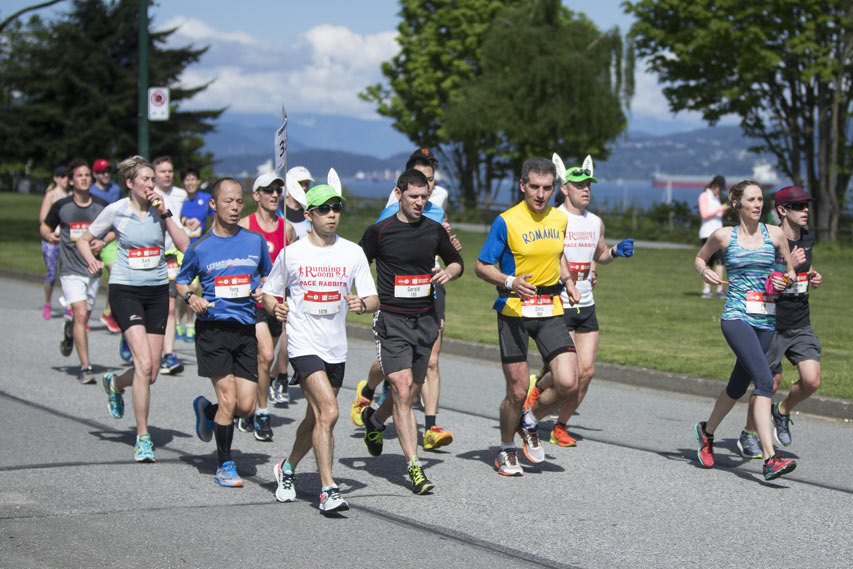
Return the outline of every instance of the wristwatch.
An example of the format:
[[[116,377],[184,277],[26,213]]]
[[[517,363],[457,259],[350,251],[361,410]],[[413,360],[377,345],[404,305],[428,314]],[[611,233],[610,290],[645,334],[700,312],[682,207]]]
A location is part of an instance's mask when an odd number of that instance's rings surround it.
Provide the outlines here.
[[[161,214],[161,217],[165,219],[165,218],[169,218],[173,216],[173,215],[172,211],[167,209],[167,210],[165,213]]]
[[[189,291],[183,295],[183,300],[188,303],[190,297],[191,297],[195,294],[191,291]]]

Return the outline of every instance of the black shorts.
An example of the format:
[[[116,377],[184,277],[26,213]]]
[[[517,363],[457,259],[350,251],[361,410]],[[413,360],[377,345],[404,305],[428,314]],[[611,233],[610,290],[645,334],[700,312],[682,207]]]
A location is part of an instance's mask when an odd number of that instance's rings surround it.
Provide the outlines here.
[[[434,309],[436,313],[439,320],[445,319],[446,311],[446,290],[444,285],[435,285]]]
[[[584,307],[564,307],[564,311],[563,320],[566,326],[567,330],[580,333],[595,332],[599,330],[597,319],[595,312],[595,305]]]
[[[498,314],[498,328],[501,357],[501,362],[505,364],[527,361],[529,338],[532,336],[544,360],[547,364],[560,354],[570,352],[576,352],[574,344],[560,316],[541,318],[513,317]]]
[[[316,355],[309,355],[290,358],[289,361],[293,368],[294,372],[289,383],[293,385],[300,383],[302,378],[306,378],[319,371],[324,371],[332,388],[340,388],[343,383],[345,368],[345,362],[332,364],[326,362]]]
[[[414,383],[424,384],[431,351],[439,332],[439,323],[435,311],[431,310],[417,315],[396,313],[380,310],[374,314],[373,330],[379,364],[384,375],[411,368]]]
[[[707,263],[708,267],[713,267],[716,265],[725,265],[724,253],[722,249],[718,249],[709,259]],[[702,247],[707,242],[707,238],[702,238],[701,241]]]
[[[256,323],[266,323],[273,339],[279,338],[282,333],[282,322],[269,313],[262,307],[256,305],[255,315],[256,317]]]
[[[233,321],[211,321],[196,319],[196,337],[195,342],[198,370],[198,374],[203,377],[218,377],[230,374],[256,382],[258,381],[257,362],[257,342],[254,325],[240,323]]]
[[[110,284],[109,289],[109,300],[112,314],[123,333],[133,325],[145,325],[146,333],[164,335],[169,312],[168,307],[169,301],[167,284],[150,286],[137,286],[117,284]]]

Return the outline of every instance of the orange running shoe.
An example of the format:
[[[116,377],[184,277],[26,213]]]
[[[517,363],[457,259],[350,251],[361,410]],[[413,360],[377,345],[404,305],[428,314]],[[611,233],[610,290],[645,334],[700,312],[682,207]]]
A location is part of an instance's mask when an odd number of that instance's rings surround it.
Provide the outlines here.
[[[576,446],[576,439],[570,435],[568,433],[565,425],[557,424],[551,432],[550,441],[551,444],[555,444],[562,447],[571,447]]]
[[[453,441],[453,436],[451,432],[445,431],[437,426],[433,426],[423,434],[423,448],[426,450],[432,450],[440,447],[450,445]]]
[[[523,408],[526,411],[532,408],[542,393],[542,390],[536,386],[536,381],[540,378],[535,374],[531,374],[529,378],[530,384],[528,391],[527,396],[524,403]]]
[[[363,426],[361,414],[364,408],[370,405],[371,401],[362,396],[362,389],[367,386],[367,380],[362,380],[357,385],[355,398],[351,406],[351,419],[355,425],[359,427]]]

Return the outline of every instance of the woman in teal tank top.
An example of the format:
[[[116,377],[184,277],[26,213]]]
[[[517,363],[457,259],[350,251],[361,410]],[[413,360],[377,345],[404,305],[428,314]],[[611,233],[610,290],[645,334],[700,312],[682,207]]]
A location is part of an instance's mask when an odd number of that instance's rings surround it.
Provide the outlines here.
[[[737,359],[727,385],[718,398],[709,419],[694,426],[694,434],[698,442],[698,457],[701,464],[709,469],[714,463],[713,445],[715,430],[736,403],[746,392],[751,381],[755,384],[754,419],[765,460],[763,471],[765,480],[771,480],[795,470],[796,461],[778,456],[773,449],[771,407],[773,387],[772,375],[764,354],[775,333],[775,298],[787,285],[787,280],[795,277],[786,237],[780,228],[761,223],[763,200],[760,184],[751,180],[745,180],[730,188],[729,197],[739,216],[739,225],[720,228],[711,235],[694,260],[694,268],[709,285],[719,285],[724,283],[708,265],[709,260],[719,249],[724,252],[729,284],[725,306],[721,319],[721,330]],[[786,275],[773,271],[777,250],[786,261]]]

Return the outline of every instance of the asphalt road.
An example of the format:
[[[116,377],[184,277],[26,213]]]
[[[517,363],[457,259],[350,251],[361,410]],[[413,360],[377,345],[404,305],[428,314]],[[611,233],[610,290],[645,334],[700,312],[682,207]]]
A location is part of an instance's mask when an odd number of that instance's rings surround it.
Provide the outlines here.
[[[338,518],[324,518],[318,511],[319,478],[310,453],[296,471],[297,503],[275,503],[273,465],[287,453],[306,403],[300,399],[288,409],[274,409],[275,442],[261,444],[245,433],[235,433],[234,454],[246,487],[228,490],[213,483],[215,448],[194,437],[191,403],[196,394],[214,395],[208,380],[197,377],[192,345],[180,343],[178,353],[189,365],[179,377],[161,377],[152,389],[151,428],[158,463],[139,466],[131,460],[135,430],[131,412],[119,422],[109,416],[100,386],[80,386],[75,379],[77,359],[59,355],[60,317],[47,322],[40,319],[41,287],[2,278],[3,340],[0,355],[0,567],[191,567],[214,566],[363,567],[723,567],[849,567],[852,550],[849,527],[853,510],[853,480],[849,422],[802,415],[795,419],[791,451],[801,462],[793,474],[768,484],[761,479],[761,462],[741,460],[734,445],[746,407],[740,405],[718,431],[718,467],[708,471],[698,466],[691,426],[709,414],[712,400],[597,381],[569,429],[581,439],[577,448],[564,449],[546,444],[547,463],[526,466],[524,478],[498,477],[492,464],[499,440],[496,416],[504,385],[498,363],[451,356],[442,358],[443,393],[439,424],[453,431],[456,441],[443,452],[420,453],[427,475],[438,486],[432,496],[411,495],[402,454],[390,427],[383,456],[369,457],[348,413],[356,382],[364,376],[374,353],[370,343],[352,341],[336,431],[335,477],[352,509]],[[92,359],[100,372],[123,367],[117,353],[118,339],[95,320],[90,337]]]

